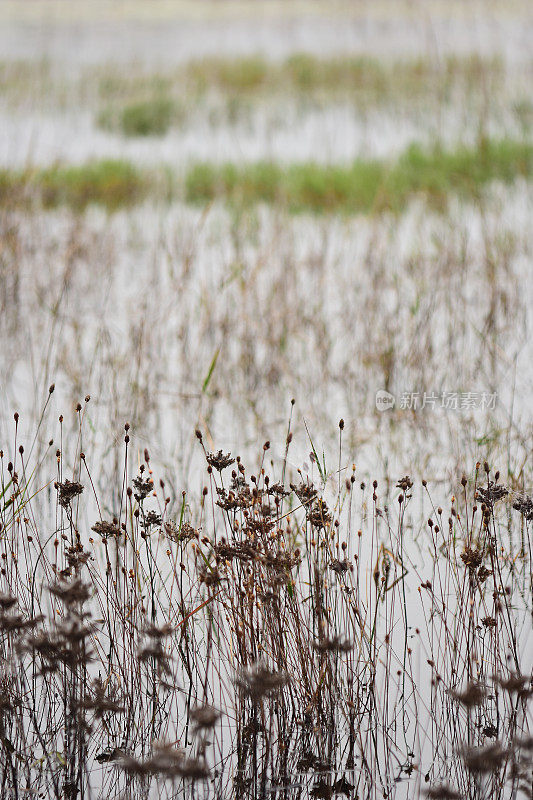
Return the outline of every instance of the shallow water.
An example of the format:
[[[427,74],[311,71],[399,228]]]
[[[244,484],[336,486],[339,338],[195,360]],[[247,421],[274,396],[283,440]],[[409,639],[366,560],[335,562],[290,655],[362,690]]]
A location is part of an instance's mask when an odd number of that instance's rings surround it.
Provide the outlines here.
[[[28,5],[4,0],[0,7],[4,23],[0,28],[0,51],[9,59],[48,58],[72,65],[118,61],[126,64],[134,60],[154,64],[173,64],[210,54],[262,54],[277,59],[296,51],[308,51],[325,55],[342,52],[377,54],[387,57],[460,53],[500,54],[514,62],[529,58],[533,22],[530,5],[525,2],[491,4],[490,9],[483,3],[431,3],[382,2],[369,5],[348,3],[328,4],[253,3],[165,3],[151,4],[150,10],[135,2],[122,3],[118,13],[114,4],[97,2],[83,8],[77,3],[67,15],[63,4],[38,2]]]
[[[383,109],[366,110],[354,104],[329,104],[322,108],[300,108],[283,99],[280,104],[259,107],[243,113],[245,120],[233,122],[223,118],[211,122],[209,107],[200,109],[179,129],[171,130],[163,136],[134,137],[128,138],[101,129],[97,123],[97,112],[84,109],[43,113],[11,109],[0,112],[0,167],[22,168],[60,163],[82,163],[91,159],[124,158],[138,165],[166,165],[178,172],[192,162],[233,162],[276,161],[282,163],[313,162],[324,163],[348,163],[356,159],[394,158],[414,142],[430,148],[436,140],[452,147],[458,142],[473,144],[478,134],[476,114],[464,115],[449,108],[432,109],[406,112]],[[521,128],[511,109],[496,110],[493,119],[485,119],[483,123],[486,136],[520,138]]]
[[[207,213],[177,205],[166,207],[148,205],[110,217],[94,208],[81,217],[62,210],[37,216],[17,213],[4,218],[4,230],[15,233],[17,270],[4,289],[3,425],[6,438],[15,406],[27,422],[20,434],[32,437],[31,420],[39,414],[49,382],[57,383],[49,418],[90,392],[93,443],[114,438],[127,418],[140,447],[149,445],[152,457],[170,465],[178,457],[180,482],[189,480],[183,448],[200,420],[207,426],[213,450],[219,447],[255,457],[266,438],[282,449],[291,396],[297,398],[296,460],[307,460],[309,445],[303,422],[334,465],[338,419],[346,420],[345,459],[356,462],[366,478],[417,471],[439,480],[475,462],[483,451],[483,437],[493,437],[494,454],[502,458],[508,443],[516,459],[529,429],[527,411],[532,389],[530,332],[532,307],[528,265],[533,246],[528,228],[532,197],[527,186],[493,191],[493,199],[480,210],[456,202],[447,216],[431,215],[415,201],[401,218],[339,220],[284,216],[263,208],[236,218],[217,205]],[[441,407],[443,392],[476,393],[476,401],[450,412]],[[408,410],[404,393],[438,394],[425,409]],[[397,399],[393,412],[376,410],[376,392],[387,388]],[[498,395],[494,409],[481,410],[483,393]],[[489,294],[484,288],[494,258],[496,271]],[[206,392],[202,387],[216,353],[218,357]],[[50,311],[61,296],[56,316]]]

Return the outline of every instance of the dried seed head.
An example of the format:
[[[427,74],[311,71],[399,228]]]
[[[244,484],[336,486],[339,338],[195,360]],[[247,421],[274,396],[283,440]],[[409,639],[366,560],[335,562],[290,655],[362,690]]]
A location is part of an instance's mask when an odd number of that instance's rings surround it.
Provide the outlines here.
[[[331,638],[324,637],[317,642],[313,644],[315,650],[320,653],[346,653],[353,649],[353,645],[351,641],[338,636],[335,636]]]
[[[122,532],[115,520],[114,522],[105,521],[97,521],[91,528],[91,530],[98,534],[103,539],[107,539],[113,537],[120,537]]]
[[[73,498],[79,495],[83,492],[83,486],[81,483],[73,481],[66,480],[62,483],[58,483],[57,488],[59,492],[59,504],[65,508],[69,507]]]
[[[407,475],[400,479],[396,485],[396,488],[398,488],[405,492],[409,491],[413,485],[412,479]]]
[[[0,608],[4,611],[8,610],[18,603],[18,601],[16,597],[12,595],[8,594],[0,593]]]
[[[460,800],[461,796],[459,793],[452,789],[448,786],[443,784],[432,787],[425,792],[426,796],[432,800]]]
[[[349,562],[345,559],[342,561],[335,559],[330,563],[329,568],[337,574],[339,575],[343,574],[349,570],[350,566]]]
[[[462,693],[452,690],[448,690],[451,697],[459,702],[468,709],[481,705],[486,696],[486,691],[485,687],[478,683],[470,682]]]
[[[190,715],[195,725],[196,729],[200,730],[212,728],[221,717],[221,712],[208,705],[198,706],[190,711]]]
[[[533,502],[532,498],[528,495],[517,495],[513,504],[513,509],[517,510],[525,519],[529,522],[533,521]]]
[[[287,674],[283,672],[271,672],[262,662],[257,662],[247,669],[243,669],[236,677],[235,682],[239,689],[246,695],[255,701],[278,692],[289,682],[289,678]]]
[[[146,625],[144,629],[144,634],[151,638],[156,640],[164,638],[174,633],[176,629],[168,623],[165,624],[158,626],[151,624]]]
[[[508,489],[504,486],[490,480],[486,488],[479,487],[477,490],[475,499],[483,502],[489,511],[489,516],[493,503],[498,501],[509,494]]]
[[[55,585],[49,587],[50,593],[59,598],[68,605],[85,602],[90,598],[91,594],[89,585],[85,584],[84,585],[80,579],[76,579],[69,584],[65,582],[61,582]]]
[[[511,751],[504,749],[500,742],[496,742],[488,747],[472,748],[467,748],[462,751],[461,755],[467,769],[472,772],[481,774],[493,772],[498,772],[510,755]]]
[[[142,477],[137,477],[133,479],[133,486],[135,490],[134,495],[136,501],[140,503],[147,497],[154,488],[152,479],[150,478],[143,479]],[[141,465],[141,471],[145,471],[142,469],[143,465]]]
[[[496,678],[497,683],[506,691],[510,694],[517,694],[520,696],[529,696],[532,692],[532,680],[530,677],[516,673],[513,673],[509,678],[505,680],[498,678]]]

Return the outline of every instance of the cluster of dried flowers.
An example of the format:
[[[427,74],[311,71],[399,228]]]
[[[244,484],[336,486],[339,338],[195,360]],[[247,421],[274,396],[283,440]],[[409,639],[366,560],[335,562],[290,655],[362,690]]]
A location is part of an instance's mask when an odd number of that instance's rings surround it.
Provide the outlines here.
[[[156,488],[148,454],[116,510],[102,504],[106,515],[91,524],[79,524],[83,486],[78,480],[56,480],[58,527],[45,546],[39,543],[29,576],[22,574],[13,539],[9,558],[6,545],[0,595],[0,630],[3,660],[0,672],[0,732],[4,773],[13,782],[17,770],[49,797],[77,797],[90,782],[85,770],[89,755],[123,788],[215,780],[218,773],[210,747],[230,719],[236,742],[235,792],[252,799],[257,788],[257,752],[271,760],[273,741],[287,742],[268,768],[271,782],[286,787],[294,771],[311,776],[310,797],[353,796],[375,782],[375,773],[366,772],[363,745],[359,773],[355,769],[358,741],[377,742],[384,719],[389,725],[380,758],[392,747],[398,760],[402,745],[392,734],[390,698],[379,696],[393,680],[392,663],[400,664],[397,686],[405,744],[409,729],[407,680],[415,697],[417,689],[406,671],[413,653],[404,592],[409,565],[403,546],[406,530],[402,527],[414,489],[408,474],[396,482],[399,531],[393,532],[389,506],[379,504],[377,481],[361,507],[373,506],[373,533],[368,548],[362,530],[342,536],[341,509],[351,506],[355,479],[339,482],[339,496],[325,499],[323,489],[301,474],[293,483],[271,479],[265,466],[266,442],[257,474],[249,474],[240,458],[224,452],[206,453],[207,480],[196,519],[184,496],[178,509]],[[519,644],[510,625],[517,558],[506,560],[497,521],[501,501],[508,501],[522,516],[527,536],[532,516],[530,496],[514,493],[488,475],[485,487],[475,483],[471,506],[460,509],[454,497],[447,533],[440,506],[428,522],[434,555],[432,575],[420,585],[429,601],[427,648],[439,645],[428,654],[433,705],[449,714],[438,721],[441,733],[452,725],[454,775],[444,758],[427,773],[428,797],[465,797],[473,786],[497,778],[501,787],[524,788],[533,765],[531,741],[525,735],[533,682],[520,667]],[[0,532],[6,544],[10,528],[29,526],[29,514],[2,518]],[[401,759],[401,775],[410,779],[420,768],[410,746]],[[24,496],[19,479],[8,502]],[[387,680],[379,684],[380,666],[386,666]],[[387,792],[395,786],[389,769]],[[339,752],[349,753],[341,764]]]

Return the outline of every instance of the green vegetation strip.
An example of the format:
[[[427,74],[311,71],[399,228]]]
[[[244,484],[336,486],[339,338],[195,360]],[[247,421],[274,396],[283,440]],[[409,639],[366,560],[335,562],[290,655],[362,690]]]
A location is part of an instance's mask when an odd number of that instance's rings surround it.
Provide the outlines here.
[[[4,206],[9,205],[26,205],[35,203],[46,208],[67,205],[80,210],[93,203],[102,205],[111,210],[138,203],[155,187],[154,181],[145,173],[126,161],[114,160],[101,160],[78,166],[55,165],[45,169],[20,171],[6,170],[0,171],[0,204]]]
[[[284,60],[270,59],[256,55],[241,57],[215,57],[195,59],[175,67],[152,70],[141,64],[91,66],[66,74],[49,60],[0,61],[0,94],[5,105],[26,108],[30,100],[33,107],[61,110],[78,105],[93,112],[96,125],[125,137],[162,136],[170,129],[191,123],[204,113],[212,124],[246,121],[253,108],[273,101],[295,103],[304,108],[317,104],[321,107],[337,102],[352,104],[360,110],[374,107],[406,109],[421,102],[461,103],[471,106],[475,97],[496,96],[508,101],[513,79],[503,60],[475,55],[432,58],[377,59],[366,56],[339,55],[332,57],[321,57],[308,53],[296,53]],[[532,66],[528,63],[524,68],[527,72]]]
[[[146,73],[134,68],[127,72],[114,73],[108,65],[87,77],[84,86],[96,83],[100,100],[104,104],[96,118],[98,125],[126,136],[162,136],[172,127],[180,127],[196,114],[208,97],[215,115],[225,115],[230,123],[249,113],[251,107],[268,98],[286,96],[299,103],[317,102],[321,104],[340,101],[356,103],[359,108],[411,103],[430,95],[442,101],[449,100],[453,90],[459,89],[468,95],[481,90],[493,93],[504,85],[505,69],[500,59],[483,59],[477,56],[462,58],[450,57],[440,62],[423,59],[392,61],[380,61],[366,57],[347,57],[321,58],[301,52],[279,62],[256,56],[233,58],[209,58],[192,61],[174,71],[159,73]],[[2,82],[2,72],[0,68],[0,86]],[[13,78],[9,72],[5,79]]]
[[[392,90],[409,93],[417,93],[435,89],[436,84],[444,88],[459,81],[478,86],[482,77],[488,76],[501,78],[505,72],[502,62],[499,58],[484,59],[476,55],[464,57],[449,56],[441,62],[420,58],[386,62],[365,56],[341,56],[329,58],[321,58],[309,53],[295,53],[282,62],[273,61],[257,56],[234,58],[208,58],[191,62],[186,66],[184,79],[197,90],[204,90],[212,86],[228,92],[246,92],[290,90],[301,92],[312,92],[319,91],[336,92],[340,90],[382,92]]]
[[[93,68],[82,76],[84,84],[97,84],[100,99],[116,102],[126,98],[135,99],[160,96],[164,94],[195,95],[215,89],[230,95],[289,92],[301,94],[327,92],[327,96],[341,92],[368,92],[381,98],[385,92],[388,101],[391,94],[418,95],[437,91],[449,91],[453,86],[460,85],[468,89],[479,89],[489,80],[498,84],[505,78],[505,66],[501,59],[472,55],[464,57],[451,56],[442,60],[421,58],[396,60],[380,60],[365,56],[354,57],[342,55],[325,59],[308,53],[296,53],[282,61],[271,60],[258,56],[229,58],[215,57],[193,60],[174,70],[149,73],[133,64],[129,70],[118,70],[111,65]],[[25,77],[24,62],[16,72],[10,63],[0,63],[0,86],[4,89]]]
[[[438,148],[428,151],[413,145],[393,164],[378,160],[358,160],[349,166],[326,166],[313,163],[293,164],[286,167],[270,163],[237,166],[233,164],[219,166],[200,164],[190,169],[186,181],[186,199],[190,202],[208,202],[220,197],[238,203],[263,202],[282,205],[293,211],[365,213],[382,210],[400,210],[413,194],[422,194],[431,202],[442,204],[452,192],[468,197],[477,197],[484,186],[491,181],[500,180],[509,183],[519,176],[528,177],[533,176],[533,144],[503,140],[484,142],[477,148],[460,147],[453,150]]]
[[[193,204],[206,204],[219,199],[242,207],[258,203],[275,204],[292,212],[315,212],[367,213],[386,210],[399,211],[412,196],[421,195],[436,206],[443,205],[451,193],[476,199],[488,183],[495,180],[510,183],[518,177],[532,178],[533,172],[533,144],[510,140],[482,140],[477,147],[460,146],[450,151],[440,147],[429,150],[413,145],[394,162],[378,160],[358,160],[347,166],[334,166],[309,163],[284,165],[268,162],[236,165],[203,163],[190,166],[182,181],[160,170],[142,170],[127,162],[103,161],[75,167],[55,166],[41,171],[21,172],[6,170],[0,173],[0,205],[36,203],[48,208],[64,204],[80,209],[91,203],[99,203],[111,210],[137,203],[149,195],[161,199],[180,199]]]

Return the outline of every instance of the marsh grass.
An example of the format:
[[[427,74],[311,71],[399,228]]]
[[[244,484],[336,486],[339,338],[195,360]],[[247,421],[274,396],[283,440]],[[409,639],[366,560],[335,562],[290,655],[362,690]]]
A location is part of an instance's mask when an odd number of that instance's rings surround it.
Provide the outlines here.
[[[117,131],[128,137],[164,136],[172,126],[179,126],[184,118],[184,109],[182,105],[166,96],[157,96],[150,99],[133,102],[125,105],[119,109],[109,107],[102,111],[98,121],[100,126],[112,130]]]
[[[148,135],[145,130],[150,127],[151,135],[161,135],[172,126],[181,126],[194,119],[201,107],[211,108],[211,113],[231,120],[239,107],[254,107],[287,99],[304,107],[315,104],[350,102],[360,109],[395,107],[418,107],[421,101],[432,100],[446,105],[461,96],[468,105],[480,94],[502,99],[509,91],[519,104],[528,100],[517,96],[506,65],[498,58],[448,56],[439,61],[427,59],[382,60],[344,55],[323,59],[310,53],[296,53],[281,62],[257,56],[243,57],[213,57],[194,60],[174,69],[150,70],[133,63],[125,71],[111,64],[85,68],[69,77],[59,71],[48,61],[0,61],[0,84],[3,102],[12,108],[32,98],[34,107],[61,110],[79,103],[94,110],[96,125],[127,135]]]
[[[461,87],[467,91],[478,90],[482,81],[489,80],[495,86],[501,85],[505,76],[505,66],[499,58],[484,59],[478,56],[447,56],[440,63],[421,58],[412,60],[384,61],[365,56],[355,57],[341,55],[333,58],[321,58],[310,53],[297,53],[280,62],[259,56],[237,57],[212,57],[192,61],[173,72],[149,73],[133,69],[128,76],[123,72],[113,73],[112,68],[95,70],[92,75],[98,81],[98,93],[102,100],[130,100],[144,94],[155,95],[163,90],[168,93],[184,93],[192,96],[201,95],[214,89],[229,96],[246,95],[257,98],[289,93],[318,97],[327,93],[327,97],[351,96],[381,104],[390,102],[394,97],[417,98],[436,91],[444,96],[454,87]]]
[[[428,150],[414,144],[393,164],[376,160],[358,160],[348,167],[307,164],[295,164],[284,167],[277,164],[262,163],[242,166],[201,164],[191,169],[186,179],[186,198],[193,202],[206,202],[220,198],[243,204],[257,202],[276,203],[292,211],[363,213],[386,210],[399,211],[414,195],[423,195],[431,205],[442,206],[450,195],[458,194],[466,198],[476,198],[486,185],[495,180],[509,183],[519,177],[529,178],[533,171],[533,146],[524,142],[482,140],[477,147],[460,146],[454,150],[438,147]]]
[[[446,92],[454,85],[460,84],[468,88],[478,87],[482,77],[502,81],[505,67],[498,58],[486,59],[476,56],[459,57],[447,56],[441,64],[422,59],[392,61],[388,63],[369,57],[340,56],[329,58],[321,58],[309,53],[295,53],[280,63],[259,57],[237,58],[209,58],[193,62],[186,67],[185,76],[195,91],[204,91],[211,87],[230,93],[265,93],[296,92],[300,94],[323,94],[336,97],[342,94],[365,96],[377,103],[389,102],[394,95],[413,98],[436,91]]]
[[[483,139],[474,147],[462,146],[452,149],[437,147],[428,150],[416,145],[411,146],[394,162],[361,159],[348,166],[333,166],[310,163],[283,165],[267,162],[239,165],[202,163],[190,166],[183,179],[167,170],[144,170],[126,161],[106,160],[78,166],[54,166],[46,169],[27,171],[0,170],[0,205],[11,205],[38,201],[45,209],[65,204],[79,210],[92,203],[98,203],[110,210],[139,203],[148,196],[168,200],[181,197],[192,204],[208,204],[218,199],[242,207],[258,203],[275,205],[293,213],[310,212],[315,214],[330,213],[356,214],[389,211],[400,212],[414,196],[423,196],[431,206],[443,207],[452,194],[474,201],[491,181],[498,181],[509,184],[518,178],[529,179],[533,173],[533,145],[520,141]]]
[[[73,444],[64,437],[64,418],[60,417],[60,439],[75,457],[69,469],[64,451],[50,443],[37,473],[23,446],[17,446],[20,420],[16,413],[14,439],[0,454],[0,648],[0,723],[4,797],[17,798],[29,787],[48,797],[207,797],[213,784],[220,797],[332,797],[334,793],[373,798],[402,796],[407,784],[415,795],[428,788],[431,797],[506,798],[528,784],[533,764],[528,730],[533,687],[527,650],[530,634],[523,615],[531,612],[531,499],[500,482],[499,473],[479,464],[459,482],[448,509],[438,506],[428,483],[405,476],[396,481],[393,506],[384,505],[378,481],[358,484],[354,466],[335,471],[335,490],[328,491],[328,466],[323,460],[314,480],[289,464],[293,428],[289,422],[282,464],[274,464],[266,441],[252,473],[237,455],[206,450],[203,432],[196,430],[197,445],[205,457],[200,496],[177,495],[157,476],[146,448],[137,469],[130,471],[130,425],[124,427],[123,464],[111,519],[101,514],[111,498],[94,494],[96,467],[80,448],[90,397],[76,406]],[[413,521],[412,504],[422,499],[427,521]],[[339,421],[339,462],[345,422]]]
[[[324,59],[305,53],[298,53],[279,63],[257,56],[234,58],[208,58],[191,62],[172,73],[145,73],[133,67],[130,75],[114,74],[107,69],[103,77],[99,73],[87,75],[88,85],[96,85],[96,92],[103,107],[97,116],[97,124],[127,136],[138,135],[162,135],[171,127],[180,127],[193,122],[201,109],[206,109],[210,120],[223,120],[231,124],[247,119],[252,111],[275,101],[279,103],[289,99],[304,109],[342,102],[352,103],[361,111],[378,108],[403,105],[404,110],[430,97],[445,105],[458,93],[466,98],[476,97],[482,92],[501,93],[505,82],[505,66],[497,59],[448,57],[438,64],[424,59],[383,62],[367,57],[354,58],[346,56]]]
[[[0,202],[4,205],[12,206],[22,204],[31,205],[36,202],[44,208],[51,208],[60,205],[66,205],[79,210],[92,203],[101,204],[111,211],[138,203],[145,197],[149,184],[145,175],[130,162],[115,160],[103,160],[88,163],[80,166],[70,165],[58,165],[44,169],[21,171],[0,170]]]
[[[527,273],[530,237],[523,225],[531,189],[524,183],[510,191],[500,188],[478,206],[452,202],[447,213],[431,213],[419,202],[397,216],[340,220],[334,216],[287,215],[278,207],[191,207],[146,203],[110,217],[103,207],[83,214],[66,206],[35,213],[35,207],[4,208],[0,214],[0,319],[4,355],[1,381],[7,398],[17,401],[21,412],[37,414],[32,396],[19,391],[20,379],[37,386],[52,379],[63,388],[65,404],[80,394],[88,375],[100,402],[92,407],[93,425],[84,435],[95,443],[98,430],[126,416],[151,446],[179,460],[180,480],[187,484],[189,448],[183,445],[183,433],[203,417],[214,434],[238,441],[241,454],[249,455],[242,439],[267,436],[289,394],[305,398],[300,412],[309,420],[313,433],[331,430],[332,395],[351,423],[346,427],[351,446],[379,474],[407,468],[403,458],[409,441],[419,467],[430,459],[437,474],[462,454],[477,459],[477,442],[495,458],[508,438],[525,460],[532,437],[528,421],[510,429],[506,416],[509,361],[519,357],[520,398],[528,397],[529,377],[526,360],[528,320]],[[384,386],[399,396],[407,388],[502,390],[495,411],[486,417],[464,412],[411,413],[399,408],[387,416],[375,412],[375,391]],[[479,299],[473,309],[468,298],[472,290]],[[372,444],[387,439],[387,451]],[[105,475],[111,465],[102,452]]]
[[[57,89],[56,78],[50,62],[45,58],[37,62],[24,60],[8,61],[0,61],[0,88],[3,100],[13,101],[17,99],[33,97],[37,98],[39,94],[53,92]]]

